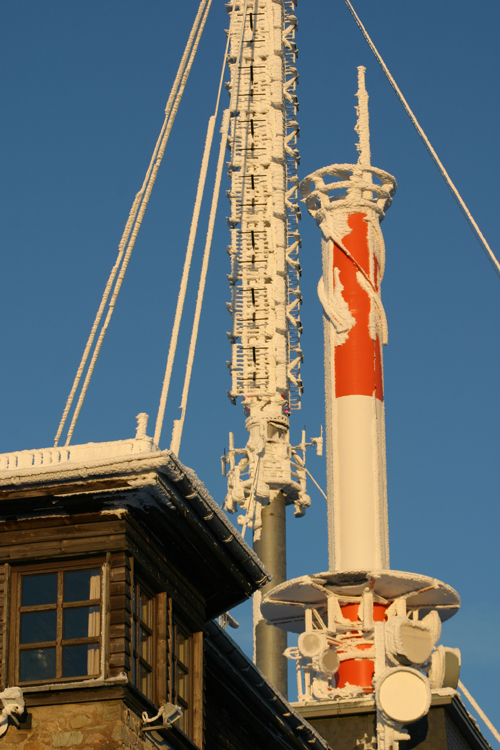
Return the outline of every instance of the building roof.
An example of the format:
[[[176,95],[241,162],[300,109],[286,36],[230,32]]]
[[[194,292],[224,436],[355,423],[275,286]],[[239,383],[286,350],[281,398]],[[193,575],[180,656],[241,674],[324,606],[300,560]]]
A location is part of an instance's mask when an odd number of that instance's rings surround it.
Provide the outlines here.
[[[233,606],[270,580],[270,573],[228,519],[193,471],[181,463],[172,452],[157,450],[150,438],[17,452],[0,455],[0,517],[14,519],[19,517],[99,512],[118,515],[124,510],[147,523],[152,534],[158,536],[161,544],[163,534],[176,532],[178,540],[189,533],[200,554],[211,551],[225,563],[239,582],[226,606]],[[210,616],[215,616],[224,596],[217,605],[215,601]]]
[[[330,746],[302,716],[295,710],[272,684],[258,669],[226,632],[214,622],[209,622],[206,627],[208,635],[205,642],[208,655],[217,659],[217,672],[223,676],[229,685],[243,681],[246,689],[243,694],[254,696],[254,709],[258,707],[259,719],[275,730],[275,747],[305,748],[317,750],[330,750]],[[256,721],[251,707],[246,705],[248,716],[235,716],[234,721]],[[210,668],[210,663],[207,659],[207,667]],[[286,740],[286,745],[281,744]]]

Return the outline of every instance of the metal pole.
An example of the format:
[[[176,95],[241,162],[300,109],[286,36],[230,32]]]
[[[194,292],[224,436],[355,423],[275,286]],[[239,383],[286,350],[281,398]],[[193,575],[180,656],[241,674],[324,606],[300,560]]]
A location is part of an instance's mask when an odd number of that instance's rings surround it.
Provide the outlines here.
[[[254,540],[254,550],[273,576],[273,580],[261,589],[262,596],[277,585],[286,580],[286,507],[284,494],[279,492],[270,503],[262,509],[262,527],[260,541]],[[287,646],[287,632],[267,624],[264,619],[259,619],[255,624],[255,657],[256,665],[281,693],[286,699],[287,695],[287,659],[283,654]]]

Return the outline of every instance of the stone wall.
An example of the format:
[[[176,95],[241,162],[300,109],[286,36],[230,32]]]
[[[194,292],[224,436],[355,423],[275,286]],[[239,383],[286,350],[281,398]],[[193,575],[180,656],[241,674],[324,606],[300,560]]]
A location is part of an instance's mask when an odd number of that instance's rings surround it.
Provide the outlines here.
[[[96,702],[30,707],[31,728],[16,728],[12,724],[0,742],[2,750],[56,750],[60,748],[84,750],[111,750],[126,748],[133,750],[166,750],[171,747],[170,743],[160,739],[156,733],[142,733],[140,718],[123,705],[121,701],[102,701]]]
[[[471,750],[471,746],[447,714],[443,707],[433,707],[426,716],[417,722],[406,727],[411,739],[407,741],[401,741],[399,745],[401,750]],[[309,723],[324,737],[335,750],[371,750],[376,747],[376,742],[371,741],[376,735],[375,713],[366,713],[357,715],[341,716],[334,716],[319,719],[313,718],[308,718]]]
[[[318,719],[306,717],[308,721],[329,744],[334,750],[371,750],[377,744],[371,740],[376,736],[375,713],[364,713],[345,716],[338,716]]]

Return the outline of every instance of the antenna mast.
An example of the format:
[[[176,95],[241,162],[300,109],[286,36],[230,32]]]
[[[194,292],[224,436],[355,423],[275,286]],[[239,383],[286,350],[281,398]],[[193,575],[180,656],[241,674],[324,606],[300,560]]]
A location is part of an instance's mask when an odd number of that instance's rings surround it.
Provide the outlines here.
[[[230,433],[229,452],[222,459],[229,486],[224,508],[234,513],[239,505],[244,512],[238,519],[244,530],[253,529],[254,549],[273,575],[271,588],[286,579],[285,507],[293,503],[296,515],[301,517],[311,502],[306,493],[306,475],[303,465],[306,444],[304,432],[301,445],[293,449],[289,437],[289,417],[292,410],[299,409],[302,386],[300,375],[300,269],[298,254],[300,245],[297,165],[299,161],[296,84],[296,0],[248,0],[227,5],[231,17],[229,62],[231,131],[228,145],[232,154],[229,162],[231,215],[228,219],[232,238],[228,250],[231,261],[230,283],[232,328],[228,334],[232,351],[231,370],[232,385],[228,394],[233,404],[241,396],[249,438],[245,449],[234,448],[234,434]],[[255,663],[285,695],[286,691],[286,633],[266,624],[260,613],[261,593],[254,595]]]

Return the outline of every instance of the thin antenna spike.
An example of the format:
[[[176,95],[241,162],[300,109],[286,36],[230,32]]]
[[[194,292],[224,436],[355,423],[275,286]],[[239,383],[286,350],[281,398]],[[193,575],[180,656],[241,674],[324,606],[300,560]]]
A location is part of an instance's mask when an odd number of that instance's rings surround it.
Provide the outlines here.
[[[357,149],[359,153],[358,164],[363,167],[368,168],[371,166],[370,131],[369,126],[369,108],[368,106],[369,96],[366,89],[365,75],[366,69],[363,65],[357,68],[358,74],[358,90],[356,94],[358,101],[357,111],[358,117],[355,130],[358,134],[359,138]]]

